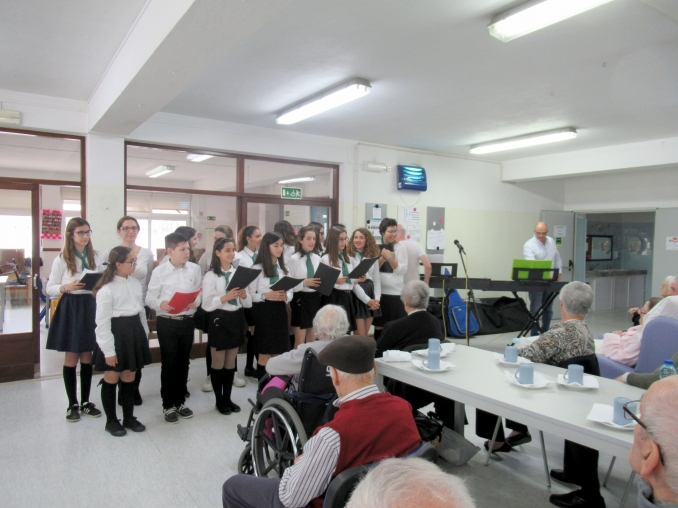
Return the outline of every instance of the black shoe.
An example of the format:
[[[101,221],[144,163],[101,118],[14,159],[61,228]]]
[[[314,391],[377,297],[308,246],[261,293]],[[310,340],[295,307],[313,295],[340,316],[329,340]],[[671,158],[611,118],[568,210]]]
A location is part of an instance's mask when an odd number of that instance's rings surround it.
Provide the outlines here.
[[[565,494],[559,495],[551,495],[549,501],[553,504],[562,508],[605,508],[606,506],[603,497],[599,495],[593,499],[587,499],[582,496],[582,489]]]
[[[176,412],[176,408],[174,407],[170,407],[172,408],[164,409],[164,417],[166,422],[174,424],[178,423],[178,416]]]
[[[69,422],[76,422],[80,421],[80,417],[79,406],[77,404],[72,406],[67,409],[66,420]]]
[[[193,417],[194,413],[187,407],[183,404],[181,404],[177,409],[176,407],[176,411],[179,415],[180,416],[184,418],[189,418]]]
[[[532,438],[529,432],[522,433],[522,432],[512,437],[507,437],[506,442],[508,444],[512,447],[518,446],[519,445],[526,444],[532,441]]]
[[[223,406],[215,405],[215,407],[219,413],[220,412],[223,415],[230,415],[232,412],[230,406]]]
[[[146,427],[135,418],[137,417],[131,417],[129,420],[123,421],[123,427],[129,429],[134,432],[142,432],[146,430]]]
[[[116,437],[120,437],[126,435],[126,431],[121,424],[119,420],[113,420],[106,423],[105,430],[113,436]]]
[[[143,400],[140,394],[140,393],[139,389],[136,389],[134,399],[134,405],[137,406],[141,406],[143,402]]]
[[[82,413],[91,417],[100,417],[102,413],[101,411],[96,408],[94,404],[90,402],[86,402],[81,406],[80,410]]]
[[[550,470],[550,477],[562,483],[566,483],[579,485],[577,484],[579,483],[572,481],[570,481],[566,476],[564,470],[558,469],[554,469]]]
[[[244,375],[247,377],[251,377],[256,378],[256,372],[253,368],[249,367],[246,367],[244,371]]]
[[[241,410],[240,406],[239,406],[232,402],[228,402],[228,407],[230,407],[230,411],[234,413],[239,413]]]
[[[186,399],[190,398],[190,392],[187,391],[185,395],[185,397]]]
[[[510,452],[513,448],[505,441],[502,446],[493,450],[492,453],[503,452]],[[489,441],[485,441],[484,446],[485,450],[488,450],[489,446]]]

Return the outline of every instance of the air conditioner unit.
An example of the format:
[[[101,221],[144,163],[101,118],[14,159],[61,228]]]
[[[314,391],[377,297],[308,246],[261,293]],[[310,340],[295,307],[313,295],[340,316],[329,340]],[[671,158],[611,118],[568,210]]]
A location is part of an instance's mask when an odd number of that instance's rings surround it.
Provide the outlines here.
[[[360,165],[364,171],[377,172],[377,173],[388,172],[392,171],[392,167],[388,166],[384,163],[374,162],[364,162]]]

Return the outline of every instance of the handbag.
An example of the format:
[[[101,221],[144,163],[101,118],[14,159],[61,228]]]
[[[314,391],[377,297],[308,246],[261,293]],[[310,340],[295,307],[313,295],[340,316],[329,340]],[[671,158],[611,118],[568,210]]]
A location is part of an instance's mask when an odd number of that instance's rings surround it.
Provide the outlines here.
[[[431,442],[434,446],[438,444],[442,438],[443,426],[438,420],[418,412],[414,417],[416,425],[420,435],[421,440],[425,442]]]

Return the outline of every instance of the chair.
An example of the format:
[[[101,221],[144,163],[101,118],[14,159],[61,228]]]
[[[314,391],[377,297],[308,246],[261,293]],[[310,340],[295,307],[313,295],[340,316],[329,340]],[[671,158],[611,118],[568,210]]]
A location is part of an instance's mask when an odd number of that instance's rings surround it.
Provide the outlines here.
[[[342,508],[346,505],[351,494],[357,485],[367,473],[374,464],[369,464],[348,469],[342,472],[332,480],[326,492],[324,500],[323,508]],[[435,464],[438,454],[434,446],[427,442],[425,442],[412,452],[401,458],[405,459],[412,458],[421,458]]]
[[[647,373],[652,372],[658,367],[662,365],[664,360],[670,358],[678,352],[678,320],[664,317],[657,317],[648,323],[643,331],[638,361],[634,368],[630,367],[599,354],[598,359],[600,366],[601,376],[610,379],[614,379],[625,373]]]

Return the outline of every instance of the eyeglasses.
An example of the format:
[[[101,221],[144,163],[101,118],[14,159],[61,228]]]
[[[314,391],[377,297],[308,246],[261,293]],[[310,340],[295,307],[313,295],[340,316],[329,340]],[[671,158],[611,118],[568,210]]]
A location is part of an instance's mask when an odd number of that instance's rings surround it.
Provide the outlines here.
[[[125,232],[137,232],[141,229],[138,227],[126,227],[128,226],[120,228],[120,229]]]
[[[397,234],[398,230],[396,229],[388,229],[384,232],[387,234]]]
[[[129,265],[133,266],[137,264],[137,259],[135,258],[128,261],[121,262],[121,264],[131,264]]]
[[[664,465],[664,460],[661,448],[652,434],[649,430],[646,424],[641,421],[640,416],[640,408],[641,400],[628,401],[623,407],[624,414],[627,419],[632,419],[646,431],[650,436],[657,446],[660,454],[660,459]],[[634,404],[633,408],[634,407],[638,413],[638,416],[629,406]]]
[[[339,237],[338,240],[340,242],[345,242],[347,241],[347,237]]]
[[[74,233],[81,237],[87,236],[91,236],[92,234],[92,230],[89,230],[85,231],[75,231]]]

